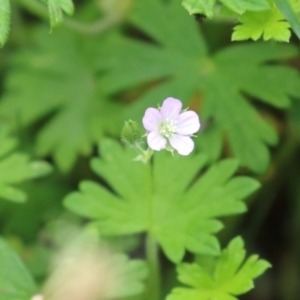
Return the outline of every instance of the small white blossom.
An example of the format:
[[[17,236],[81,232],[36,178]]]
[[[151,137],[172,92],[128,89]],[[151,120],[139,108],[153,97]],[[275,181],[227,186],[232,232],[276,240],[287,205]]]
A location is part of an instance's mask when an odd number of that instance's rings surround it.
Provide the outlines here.
[[[162,107],[158,109],[152,108],[147,109],[143,118],[143,125],[148,132],[147,137],[147,141],[150,148],[157,151],[164,149],[175,149],[180,155],[189,155],[194,148],[194,142],[190,137],[200,129],[200,123],[198,115],[193,111],[185,111],[181,112],[182,104],[180,100],[170,97],[164,100]]]

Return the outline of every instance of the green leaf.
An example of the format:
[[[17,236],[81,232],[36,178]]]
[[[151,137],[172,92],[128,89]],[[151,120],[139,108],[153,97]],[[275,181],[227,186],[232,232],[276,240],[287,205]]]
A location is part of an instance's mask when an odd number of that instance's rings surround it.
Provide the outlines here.
[[[10,25],[10,15],[11,13],[10,8],[10,4],[9,0],[2,0],[0,3],[0,46],[3,46],[5,43],[7,39],[9,31]]]
[[[195,140],[198,149],[207,154],[209,160],[211,161],[215,161],[220,157],[222,150],[222,142],[223,144],[222,132],[219,127],[212,126],[210,125],[199,133],[197,138]],[[204,123],[204,127],[206,127],[205,125]]]
[[[257,40],[262,37],[264,40],[275,39],[273,40],[288,42],[291,36],[290,27],[289,23],[285,21],[284,17],[276,7],[264,12],[247,12],[240,17],[239,20],[242,24],[234,27],[234,32],[232,36],[232,40],[234,41],[250,39]]]
[[[37,288],[31,276],[20,259],[1,237],[0,239],[0,296],[1,300],[29,300],[34,293],[36,292]]]
[[[177,268],[178,277],[181,282],[187,285],[191,286],[191,288],[184,288],[182,287],[173,289],[172,293],[167,298],[167,300],[204,300],[208,299],[213,300],[237,300],[236,296],[244,294],[253,288],[253,279],[261,275],[270,265],[267,261],[259,259],[257,255],[252,255],[245,261],[245,255],[244,244],[241,238],[237,237],[230,242],[227,248],[223,250],[216,262],[213,274],[208,273],[201,265],[195,263],[191,264],[185,263],[179,264]]]
[[[9,136],[5,128],[2,126],[0,129],[0,139],[1,143],[0,150],[0,197],[13,201],[18,202],[22,202],[26,201],[26,194],[22,191],[13,186],[26,180],[35,178],[46,175],[52,170],[51,166],[47,163],[42,161],[35,161],[31,162],[28,155],[16,152],[13,152],[14,148],[16,147],[17,141]]]
[[[293,30],[300,40],[300,21],[298,16],[295,11],[295,10],[291,4],[288,0],[274,0],[275,3],[278,8],[287,20],[291,26]],[[292,4],[295,4],[293,3],[297,1],[292,1]],[[298,5],[299,7],[299,2]]]
[[[268,0],[220,0],[223,4],[233,11],[239,14],[243,14],[246,11],[259,11],[266,10],[270,9],[270,1]]]
[[[34,40],[40,51],[21,51],[15,56],[16,61],[7,78],[6,92],[0,104],[1,114],[25,127],[44,121],[43,126],[38,125],[39,130],[36,139],[36,147],[38,154],[42,156],[52,154],[61,170],[68,171],[74,164],[78,155],[88,155],[92,152],[93,143],[98,141],[102,136],[104,132],[115,132],[114,125],[122,109],[121,105],[109,100],[107,95],[103,94],[104,87],[100,74],[104,70],[95,66],[95,60],[99,61],[104,60],[99,50],[106,47],[107,42],[104,38],[95,39],[91,41],[82,39],[71,32],[61,30],[45,38],[48,31],[44,28],[40,28],[35,32]]]
[[[63,20],[63,12],[64,12],[69,15],[72,15],[74,11],[74,6],[72,0],[48,0],[48,6],[50,19],[51,29],[61,24]]]
[[[269,0],[250,0],[252,1],[246,0],[220,0],[226,7],[235,13],[242,14],[246,11],[261,11],[270,9],[270,5]],[[210,18],[213,16],[214,8],[216,0],[182,0],[182,4],[189,14],[193,14],[200,13],[205,15]]]
[[[182,3],[183,7],[190,13],[188,14],[196,14],[198,13],[203,14],[209,18],[212,18],[213,14],[213,10],[215,5],[216,0],[192,0],[183,0]]]
[[[78,214],[93,219],[104,235],[122,235],[142,232],[146,231],[151,233],[161,245],[166,255],[173,261],[177,262],[181,260],[186,249],[194,252],[215,255],[219,253],[218,240],[212,235],[222,229],[222,223],[214,218],[221,216],[242,213],[247,209],[242,200],[260,186],[257,181],[249,178],[241,177],[230,179],[238,167],[237,160],[225,160],[214,165],[199,178],[195,182],[195,177],[205,164],[205,158],[202,154],[186,157],[172,156],[168,153],[156,153],[153,166],[133,161],[133,152],[129,149],[124,149],[117,143],[110,140],[105,140],[100,145],[100,154],[102,159],[92,159],[92,169],[107,182],[113,191],[113,193],[96,183],[89,181],[83,181],[80,185],[80,191],[69,194],[64,201],[65,207]]]
[[[72,0],[56,0],[57,4],[66,14],[71,15],[74,13],[74,6]]]
[[[119,55],[114,60],[109,62],[110,70],[106,77],[104,86],[112,93],[120,92],[150,82],[156,82],[155,86],[143,93],[135,103],[129,106],[124,118],[139,119],[148,107],[155,107],[165,99],[170,96],[181,99],[187,107],[195,96],[200,94],[202,100],[200,114],[200,120],[213,124],[215,130],[228,137],[233,154],[239,159],[242,165],[260,173],[266,170],[270,160],[268,146],[277,144],[277,135],[274,129],[249,101],[247,95],[254,96],[259,100],[280,108],[289,106],[290,102],[289,96],[300,97],[299,86],[300,82],[298,72],[286,66],[268,65],[267,62],[287,59],[297,55],[297,49],[289,45],[259,43],[248,45],[235,45],[220,50],[212,55],[208,53],[207,47],[196,25],[182,9],[177,1],[159,1],[141,0],[136,3],[130,18],[133,24],[153,39],[157,44],[144,43],[125,38],[115,45],[115,49],[120,49]],[[290,79],[282,81],[286,76]]]

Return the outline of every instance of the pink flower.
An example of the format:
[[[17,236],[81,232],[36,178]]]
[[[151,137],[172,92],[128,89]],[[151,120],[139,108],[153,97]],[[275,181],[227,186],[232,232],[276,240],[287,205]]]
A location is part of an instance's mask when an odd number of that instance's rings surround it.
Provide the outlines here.
[[[152,108],[147,109],[143,118],[143,125],[148,132],[147,137],[148,146],[152,149],[158,151],[165,149],[175,149],[180,155],[189,155],[194,148],[194,142],[190,137],[200,129],[200,123],[198,115],[193,111],[183,111],[181,114],[182,105],[181,100],[170,97],[163,101],[162,107],[158,109]]]

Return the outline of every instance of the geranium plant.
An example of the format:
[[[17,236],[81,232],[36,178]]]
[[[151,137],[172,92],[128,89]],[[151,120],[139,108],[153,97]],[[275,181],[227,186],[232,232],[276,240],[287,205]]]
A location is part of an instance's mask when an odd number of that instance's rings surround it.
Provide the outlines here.
[[[0,300],[188,300],[297,299],[298,295],[299,251],[299,184],[300,88],[298,39],[300,35],[300,0],[101,0],[97,1],[45,0],[0,0],[0,176]]]

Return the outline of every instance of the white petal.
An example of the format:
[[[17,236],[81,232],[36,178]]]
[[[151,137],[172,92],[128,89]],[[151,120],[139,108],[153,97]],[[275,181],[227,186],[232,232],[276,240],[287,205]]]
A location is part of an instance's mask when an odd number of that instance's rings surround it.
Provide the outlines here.
[[[172,137],[169,140],[170,143],[173,148],[178,151],[179,154],[184,155],[188,155],[193,151],[194,147],[194,143],[192,139],[188,136],[176,135]]]
[[[177,120],[177,128],[176,132],[179,134],[186,135],[191,135],[197,132],[200,128],[200,123],[198,115],[193,111],[187,111],[180,114],[180,115]]]
[[[165,148],[166,146],[166,142],[167,142],[165,138],[158,134],[160,133],[153,131],[147,135],[147,142],[149,147],[154,150],[159,151]]]
[[[142,121],[143,123],[143,125],[147,131],[157,131],[158,129],[158,127],[162,120],[162,116],[158,109],[152,108],[148,108],[146,111]]]
[[[166,99],[165,99],[163,103],[160,111],[164,119],[168,118],[173,120],[178,118],[180,112],[182,108],[182,104],[180,100],[170,97]]]

